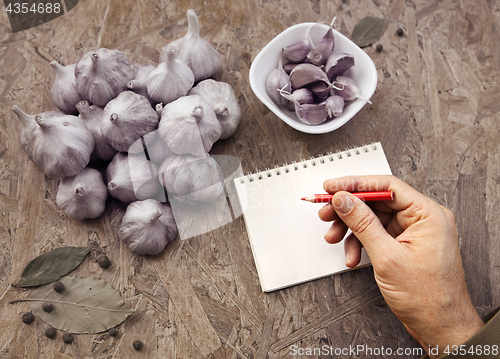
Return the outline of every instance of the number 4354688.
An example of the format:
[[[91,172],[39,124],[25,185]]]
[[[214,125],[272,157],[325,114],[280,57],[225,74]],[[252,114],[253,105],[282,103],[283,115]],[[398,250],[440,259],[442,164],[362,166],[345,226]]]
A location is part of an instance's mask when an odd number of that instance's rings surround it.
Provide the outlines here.
[[[32,4],[30,7],[28,3],[9,3],[6,9],[7,13],[13,13],[17,14],[22,13],[22,14],[33,13],[48,13],[46,14],[55,13],[61,13],[61,3],[44,3]]]

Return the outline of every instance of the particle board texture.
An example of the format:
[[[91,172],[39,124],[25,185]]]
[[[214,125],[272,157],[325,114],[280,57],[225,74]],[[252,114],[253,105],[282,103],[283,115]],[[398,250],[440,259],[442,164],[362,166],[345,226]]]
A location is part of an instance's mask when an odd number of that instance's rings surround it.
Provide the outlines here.
[[[215,230],[184,241],[176,239],[159,256],[136,256],[116,237],[126,206],[109,198],[105,213],[97,219],[79,221],[68,218],[55,204],[58,181],[47,178],[27,157],[20,144],[21,123],[11,111],[13,104],[32,114],[53,109],[50,92],[55,77],[49,63],[55,60],[65,65],[77,62],[85,52],[101,47],[122,50],[132,63],[157,64],[162,46],[186,33],[186,11],[193,8],[199,16],[201,35],[215,47],[222,58],[222,69],[216,78],[232,85],[242,109],[242,121],[235,135],[214,145],[211,154],[237,156],[246,172],[381,140],[394,174],[431,198],[452,210],[456,218],[465,274],[472,300],[481,316],[500,304],[500,156],[499,152],[500,108],[500,2],[488,0],[272,0],[108,0],[80,0],[72,11],[48,23],[12,34],[4,6],[0,3],[0,258],[0,358],[162,358],[263,359],[294,358],[293,345],[302,348],[365,346],[373,348],[421,348],[386,305],[377,288],[371,267],[341,274],[270,293],[261,290],[245,226],[241,217]],[[364,49],[374,62],[378,73],[378,88],[371,100],[350,122],[334,132],[321,135],[303,134],[289,127],[265,107],[252,92],[248,75],[252,60],[272,38],[288,27],[301,22],[329,22],[336,15],[335,29],[349,37],[356,23],[366,16],[382,17],[389,21],[380,42],[384,49],[378,53],[373,45]],[[76,335],[73,344],[63,344],[61,331],[53,340],[43,336],[47,326],[39,317],[30,325],[23,324],[19,316],[30,308],[24,303],[8,304],[12,300],[26,296],[32,290],[13,287],[27,262],[45,252],[61,246],[93,246],[91,253],[72,275],[99,277],[111,284],[136,312],[119,326],[116,338],[106,333]],[[95,261],[99,253],[106,253],[113,265],[102,270]],[[133,350],[132,341],[139,339],[145,344],[140,352]],[[397,358],[389,355],[363,355],[359,358]],[[336,357],[315,353],[307,358]],[[419,358],[417,351],[400,358]],[[404,29],[404,36],[397,36],[396,29]]]

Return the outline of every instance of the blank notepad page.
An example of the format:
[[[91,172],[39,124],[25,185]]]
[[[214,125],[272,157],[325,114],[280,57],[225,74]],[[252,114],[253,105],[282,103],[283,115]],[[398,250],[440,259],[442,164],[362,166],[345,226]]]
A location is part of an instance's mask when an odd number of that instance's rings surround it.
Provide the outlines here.
[[[331,245],[325,242],[324,236],[331,224],[320,220],[317,211],[326,204],[318,204],[302,201],[301,197],[324,192],[323,183],[326,179],[351,175],[363,175],[392,174],[380,143],[373,144],[304,161],[235,179],[235,184],[263,291],[271,291],[352,269],[345,266],[343,242]],[[358,268],[367,265],[371,262],[363,248],[362,260]]]

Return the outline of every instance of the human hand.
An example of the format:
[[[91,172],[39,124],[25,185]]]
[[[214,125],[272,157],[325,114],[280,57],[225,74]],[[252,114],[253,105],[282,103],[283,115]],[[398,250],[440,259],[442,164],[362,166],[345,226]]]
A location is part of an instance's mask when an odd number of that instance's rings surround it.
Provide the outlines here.
[[[323,188],[329,193],[334,193],[333,201],[319,210],[319,218],[324,221],[334,221],[325,236],[327,243],[338,243],[343,239],[349,227],[353,232],[344,241],[347,266],[354,267],[359,264],[362,246],[366,249],[372,263],[376,281],[389,307],[403,323],[407,330],[423,347],[426,351],[437,347],[440,356],[447,346],[460,345],[468,339],[484,325],[472,304],[467,291],[458,243],[454,216],[449,210],[433,201],[402,181],[392,176],[360,176],[326,180]],[[381,202],[373,202],[370,207],[353,195],[344,191],[352,192],[363,191],[394,191],[394,200]]]

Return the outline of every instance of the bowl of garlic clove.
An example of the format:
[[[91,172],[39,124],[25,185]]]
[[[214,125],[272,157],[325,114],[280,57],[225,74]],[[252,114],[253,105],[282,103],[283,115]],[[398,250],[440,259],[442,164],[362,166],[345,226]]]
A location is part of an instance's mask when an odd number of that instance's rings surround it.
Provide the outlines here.
[[[360,111],[374,93],[377,83],[377,73],[374,63],[366,53],[353,42],[345,36],[333,29],[334,44],[333,53],[345,53],[351,55],[354,59],[354,65],[340,75],[351,78],[357,86],[359,93],[358,98],[352,99],[347,98],[342,113],[328,118],[318,124],[308,124],[313,122],[301,120],[297,115],[296,106],[289,106],[275,103],[266,89],[266,84],[271,73],[279,67],[280,59],[285,65],[287,61],[282,55],[282,49],[305,39],[307,30],[314,46],[318,46],[331,26],[315,23],[302,23],[289,27],[268,43],[257,55],[253,61],[249,72],[249,76],[251,88],[260,101],[284,122],[296,130],[311,134],[321,134],[333,131],[344,125]],[[335,83],[333,78],[331,83],[337,87],[344,87],[344,85]]]

